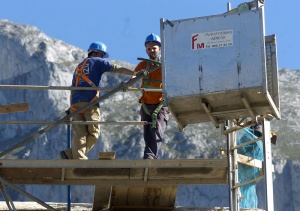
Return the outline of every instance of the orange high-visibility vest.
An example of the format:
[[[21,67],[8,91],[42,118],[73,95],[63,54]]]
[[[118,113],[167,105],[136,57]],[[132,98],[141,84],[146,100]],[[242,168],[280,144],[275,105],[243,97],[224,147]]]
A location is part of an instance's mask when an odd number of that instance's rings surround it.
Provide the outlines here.
[[[76,67],[76,76],[75,87],[77,87],[80,79],[81,78],[91,86],[94,87],[98,87],[84,74],[83,70],[86,64],[90,59],[91,58],[86,58],[80,68],[79,65]],[[101,90],[97,90],[95,97],[89,102],[91,102],[97,99],[98,99],[98,98],[100,91]],[[71,105],[70,107],[72,111],[76,111],[77,109]],[[84,111],[80,112],[82,113],[86,112]]]

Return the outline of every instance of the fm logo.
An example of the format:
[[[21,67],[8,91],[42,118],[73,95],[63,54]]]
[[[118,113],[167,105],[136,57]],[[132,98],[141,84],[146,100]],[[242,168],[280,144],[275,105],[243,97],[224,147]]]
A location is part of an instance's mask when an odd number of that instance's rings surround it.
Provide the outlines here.
[[[197,42],[199,34],[195,34],[197,35],[193,35],[192,38],[192,50],[195,49],[199,49],[204,48],[204,43],[199,43]]]

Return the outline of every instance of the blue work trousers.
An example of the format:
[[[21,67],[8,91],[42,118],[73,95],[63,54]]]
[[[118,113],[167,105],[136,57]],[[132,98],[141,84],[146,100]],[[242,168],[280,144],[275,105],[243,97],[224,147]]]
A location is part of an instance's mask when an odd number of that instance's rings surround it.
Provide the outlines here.
[[[160,110],[157,115],[156,127],[152,129],[152,124],[150,124],[144,125],[144,138],[145,144],[144,155],[143,159],[158,159],[158,156],[163,137],[167,124],[169,117],[169,113],[168,107],[164,106],[160,109]],[[146,113],[143,108],[144,107],[141,107],[140,112],[141,117],[141,121],[153,122],[151,116]],[[158,104],[153,105],[149,104],[145,104],[151,115],[153,112],[158,106]]]

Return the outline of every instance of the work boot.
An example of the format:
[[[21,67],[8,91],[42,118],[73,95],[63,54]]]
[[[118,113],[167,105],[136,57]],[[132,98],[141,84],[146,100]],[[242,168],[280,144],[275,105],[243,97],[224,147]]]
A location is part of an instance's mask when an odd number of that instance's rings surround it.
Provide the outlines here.
[[[62,159],[73,159],[72,150],[70,149],[65,149],[67,150],[60,151],[60,155]]]

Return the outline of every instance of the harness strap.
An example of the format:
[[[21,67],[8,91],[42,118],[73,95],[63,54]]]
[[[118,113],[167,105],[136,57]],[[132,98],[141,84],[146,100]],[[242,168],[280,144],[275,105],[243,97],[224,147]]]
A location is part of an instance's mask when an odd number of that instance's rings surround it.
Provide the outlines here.
[[[80,79],[81,78],[87,83],[91,86],[94,87],[96,87],[96,85],[85,75],[83,71],[86,64],[90,59],[91,58],[86,58],[81,66],[79,68],[79,64],[76,68],[76,76],[75,87],[77,87]],[[96,93],[95,97],[89,102],[91,102],[99,98],[98,97],[98,96],[100,92],[101,91],[97,90]],[[70,107],[72,111],[76,111],[77,109],[71,105]],[[80,113],[84,113],[86,111],[84,110]]]
[[[152,128],[156,128],[157,119],[157,115],[159,111],[160,111],[163,106],[163,102],[160,102],[156,108],[153,112],[152,115],[150,112],[147,107],[144,103],[142,103],[142,107],[144,111],[147,115],[151,116],[152,122]],[[149,85],[149,82],[159,83],[163,83],[162,82],[161,80],[153,79],[149,79],[148,75],[147,75],[142,78],[143,82],[144,88],[158,88],[157,86],[153,86]],[[149,69],[150,67],[150,62],[148,61],[146,61],[146,69]]]
[[[160,102],[156,108],[153,112],[152,115],[150,112],[147,107],[144,103],[142,103],[142,107],[146,114],[150,116],[151,116],[152,122],[152,128],[156,128],[157,116],[158,112],[160,111],[163,106],[163,102]]]
[[[142,81],[147,82],[151,82],[162,83],[162,80],[154,79],[145,79]]]
[[[144,76],[142,80],[143,82],[144,88],[151,88],[155,89],[156,87],[158,90],[158,87],[156,86],[149,85],[150,82],[158,83],[158,84],[162,83],[162,80],[153,79],[149,79],[148,75]],[[150,67],[150,62],[148,61],[146,61],[146,69],[149,69]]]
[[[77,88],[79,81],[80,77],[81,78],[91,86],[94,87],[96,87],[96,85],[85,75],[83,71],[86,64],[90,59],[91,58],[86,58],[82,65],[80,66],[82,67],[77,66],[76,69],[76,80],[75,85]]]
[[[147,115],[151,116],[151,114],[148,109],[144,103],[142,103],[142,107],[145,112]]]
[[[143,82],[144,82],[144,86],[142,87],[146,88],[159,89],[158,86],[150,85],[148,85],[149,82],[156,83],[160,85],[162,82],[161,80],[151,79],[144,79]]]

